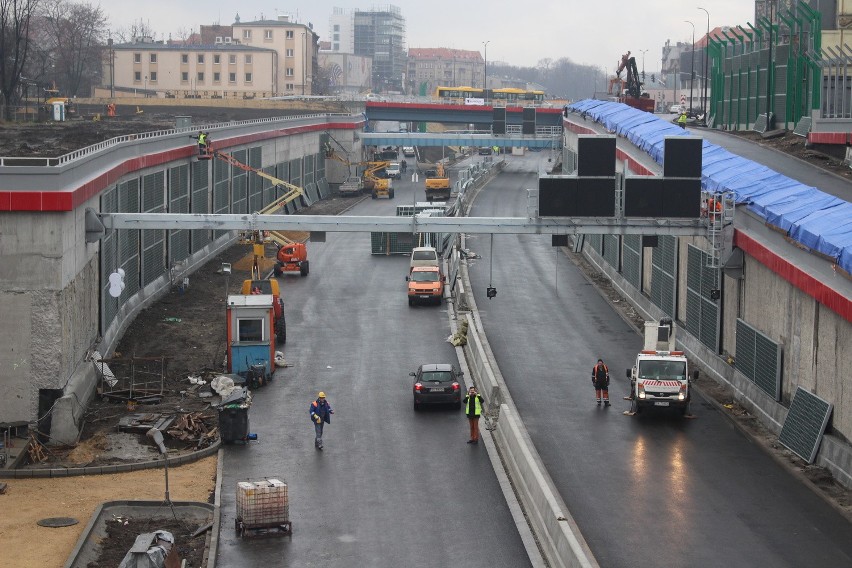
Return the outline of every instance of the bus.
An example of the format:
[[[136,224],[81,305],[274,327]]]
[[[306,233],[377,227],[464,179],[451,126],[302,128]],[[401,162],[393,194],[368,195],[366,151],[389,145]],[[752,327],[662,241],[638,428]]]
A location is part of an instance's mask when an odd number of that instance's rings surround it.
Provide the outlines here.
[[[450,87],[438,86],[435,93],[435,98],[442,101],[464,103],[467,99],[484,100],[493,103],[521,103],[525,102],[540,103],[544,101],[545,93],[540,90],[528,90],[513,88],[485,89],[470,87]]]

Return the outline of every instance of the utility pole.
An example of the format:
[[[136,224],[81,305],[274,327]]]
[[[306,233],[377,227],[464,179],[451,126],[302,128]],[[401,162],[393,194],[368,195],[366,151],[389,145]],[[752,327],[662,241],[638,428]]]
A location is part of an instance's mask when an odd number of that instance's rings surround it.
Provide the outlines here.
[[[688,114],[690,114],[692,110],[693,100],[693,93],[694,71],[694,49],[695,43],[694,39],[695,29],[694,23],[690,21],[684,21],[691,25],[693,29],[692,37],[691,52],[691,66],[690,89],[690,96],[688,104]]]
[[[487,90],[487,46],[490,40],[483,42],[484,48],[484,72],[483,91],[483,95],[486,95],[485,91]]]
[[[707,92],[709,80],[709,55],[710,25],[709,12],[705,9],[701,7],[698,7],[699,10],[705,11],[707,18],[707,32],[704,49],[705,53],[705,61],[703,69],[704,77],[704,86],[703,103],[702,105],[704,117],[703,121],[706,126],[707,122],[707,102],[708,104]]]

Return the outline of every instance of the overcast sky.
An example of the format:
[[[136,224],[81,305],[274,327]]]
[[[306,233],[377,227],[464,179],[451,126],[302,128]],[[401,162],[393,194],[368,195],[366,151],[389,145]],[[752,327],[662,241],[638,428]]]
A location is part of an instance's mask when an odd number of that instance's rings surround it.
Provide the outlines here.
[[[198,29],[201,24],[232,24],[237,12],[243,22],[261,18],[274,19],[279,14],[293,14],[301,24],[312,23],[321,40],[329,40],[329,18],[333,7],[370,9],[374,6],[398,5],[407,22],[407,47],[446,47],[482,51],[482,43],[488,40],[487,55],[488,61],[502,61],[515,65],[532,66],[542,59],[567,57],[576,63],[602,66],[609,72],[615,68],[622,53],[631,50],[641,71],[643,49],[645,69],[649,72],[659,70],[662,48],[666,40],[688,42],[692,41],[693,27],[684,20],[694,23],[696,41],[707,30],[707,16],[698,6],[708,9],[710,28],[754,22],[754,2],[746,0],[539,0],[532,2],[496,0],[399,0],[395,2],[359,2],[352,0],[315,0],[306,2],[259,0],[136,0],[104,0],[100,3],[113,29],[126,28],[140,19],[150,24],[160,39],[177,36],[180,29]]]

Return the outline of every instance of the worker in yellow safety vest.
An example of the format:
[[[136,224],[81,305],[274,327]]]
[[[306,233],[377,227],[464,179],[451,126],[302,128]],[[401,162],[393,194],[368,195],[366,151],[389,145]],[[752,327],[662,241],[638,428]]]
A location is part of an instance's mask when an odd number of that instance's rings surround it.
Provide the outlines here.
[[[463,402],[465,413],[469,421],[470,431],[470,438],[467,443],[470,444],[478,444],[479,438],[479,423],[482,407],[483,397],[479,394],[473,385],[469,389],[468,394],[464,397]]]
[[[677,123],[681,128],[685,129],[687,120],[687,116],[686,111],[682,111],[677,121]]]

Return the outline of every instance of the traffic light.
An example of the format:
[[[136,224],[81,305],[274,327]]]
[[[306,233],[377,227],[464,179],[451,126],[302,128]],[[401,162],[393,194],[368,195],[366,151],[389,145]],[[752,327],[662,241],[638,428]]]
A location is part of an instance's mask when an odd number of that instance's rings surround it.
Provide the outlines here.
[[[497,293],[496,288],[492,287],[493,286],[488,286],[487,289],[487,298],[490,299],[496,297]]]
[[[641,71],[641,77],[644,82],[645,78],[645,71],[643,71],[645,70]]]
[[[655,75],[656,74],[652,74],[651,77],[651,83],[655,83],[656,82]]]

